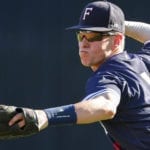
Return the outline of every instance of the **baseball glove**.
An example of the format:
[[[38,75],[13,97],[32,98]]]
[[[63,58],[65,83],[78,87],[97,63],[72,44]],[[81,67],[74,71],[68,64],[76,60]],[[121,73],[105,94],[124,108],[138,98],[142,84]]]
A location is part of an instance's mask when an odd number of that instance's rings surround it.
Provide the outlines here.
[[[32,109],[26,108],[19,108],[14,106],[0,105],[0,139],[2,140],[13,139],[23,137],[29,136],[37,133],[41,130],[41,126],[40,122],[38,118],[40,118],[39,113],[38,111]],[[11,126],[8,125],[9,121],[18,113],[23,113],[25,122],[25,126],[22,128],[19,127],[17,123]]]

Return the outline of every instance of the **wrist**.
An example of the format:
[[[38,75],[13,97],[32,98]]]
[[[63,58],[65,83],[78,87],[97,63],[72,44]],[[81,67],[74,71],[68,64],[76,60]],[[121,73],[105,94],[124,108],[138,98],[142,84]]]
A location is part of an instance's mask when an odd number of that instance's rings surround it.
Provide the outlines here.
[[[77,120],[77,118],[74,105],[70,104],[70,105],[61,106],[59,107],[49,108],[44,110],[47,115],[48,121],[50,125],[55,125],[53,126],[58,125],[72,124],[76,124]]]

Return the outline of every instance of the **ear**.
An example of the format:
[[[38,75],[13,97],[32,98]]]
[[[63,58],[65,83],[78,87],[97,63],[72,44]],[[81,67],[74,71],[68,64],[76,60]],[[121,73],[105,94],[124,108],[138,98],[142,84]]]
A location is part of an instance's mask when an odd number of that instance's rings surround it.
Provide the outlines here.
[[[116,49],[120,44],[123,38],[123,35],[122,34],[118,34],[114,36],[114,49]]]

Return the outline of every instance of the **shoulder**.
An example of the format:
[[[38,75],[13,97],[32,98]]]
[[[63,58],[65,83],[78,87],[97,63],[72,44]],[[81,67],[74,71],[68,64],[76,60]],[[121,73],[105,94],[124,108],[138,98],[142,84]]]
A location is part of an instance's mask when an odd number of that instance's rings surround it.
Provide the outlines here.
[[[98,91],[101,93],[105,91],[107,91],[112,89],[116,91],[118,91],[118,93],[120,93],[119,86],[119,80],[120,80],[118,76],[114,73],[110,71],[98,71],[94,73],[93,76],[91,76],[88,80],[86,84],[86,94],[94,93]]]
[[[142,48],[142,51],[148,51],[146,52],[150,53],[150,39],[148,42],[147,40],[144,44]]]
[[[150,71],[150,41],[146,41],[140,51],[137,52],[138,55],[142,60],[145,64],[148,70]]]

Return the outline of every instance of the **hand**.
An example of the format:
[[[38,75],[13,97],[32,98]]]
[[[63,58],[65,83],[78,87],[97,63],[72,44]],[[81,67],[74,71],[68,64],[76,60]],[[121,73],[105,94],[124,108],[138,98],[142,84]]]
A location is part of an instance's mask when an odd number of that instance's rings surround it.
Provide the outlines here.
[[[35,110],[35,113],[38,120],[38,125],[39,131],[40,131],[47,127],[48,125],[48,120],[45,112],[41,110]],[[26,125],[25,117],[23,113],[19,113],[15,115],[9,122],[9,126],[13,126],[14,124],[18,124],[19,127],[22,128]]]
[[[27,108],[19,108],[15,106],[1,105],[0,106],[0,139],[2,140],[18,138],[29,136],[37,133],[48,126],[48,120],[46,115],[44,111],[40,110],[36,110]]]

